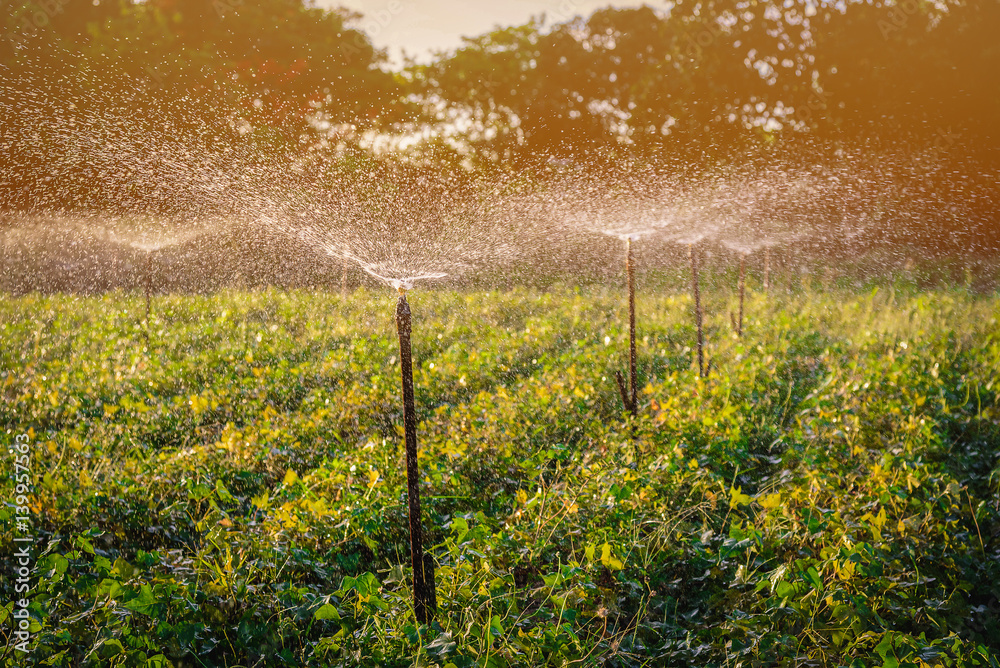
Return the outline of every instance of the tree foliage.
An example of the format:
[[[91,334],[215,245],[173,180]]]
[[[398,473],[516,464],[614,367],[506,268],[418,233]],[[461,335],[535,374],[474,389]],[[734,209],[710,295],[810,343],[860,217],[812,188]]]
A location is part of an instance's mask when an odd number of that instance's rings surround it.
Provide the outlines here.
[[[954,0],[929,3],[912,0],[683,0],[650,7],[606,9],[553,24],[541,17],[467,39],[461,48],[439,54],[429,64],[409,64],[395,71],[347,10],[324,10],[297,0],[246,3],[239,0],[112,0],[96,4],[62,0],[8,3],[0,61],[6,123],[1,135],[11,176],[0,187],[6,205],[36,206],[53,198],[43,177],[67,155],[36,140],[39,132],[86,134],[100,117],[123,117],[157,135],[208,137],[211,146],[235,147],[259,161],[305,163],[304,172],[323,182],[330,170],[364,170],[381,161],[405,162],[436,172],[515,170],[540,175],[554,164],[615,172],[624,164],[699,170],[758,158],[787,161],[833,156],[837,148],[862,146],[904,154],[915,168],[935,173],[926,190],[965,200],[977,199],[971,193],[994,187],[1000,112],[996,78],[1000,57],[994,37],[1000,27],[1000,3]],[[87,182],[66,187],[63,204],[78,204]],[[76,181],[86,172],[87,153],[76,152]],[[985,216],[991,203],[976,204]]]

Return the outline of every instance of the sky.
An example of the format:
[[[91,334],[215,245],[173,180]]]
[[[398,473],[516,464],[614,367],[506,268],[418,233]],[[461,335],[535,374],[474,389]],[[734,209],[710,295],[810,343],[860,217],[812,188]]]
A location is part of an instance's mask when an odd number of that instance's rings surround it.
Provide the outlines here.
[[[532,17],[545,13],[548,24],[563,21],[577,15],[588,16],[595,10],[609,6],[622,7],[641,6],[642,0],[368,0],[317,0],[317,6],[329,8],[341,6],[363,14],[364,18],[356,25],[371,37],[376,47],[388,49],[390,58],[398,62],[403,51],[423,62],[429,60],[432,51],[453,49],[461,45],[461,36],[475,36],[489,31],[496,27],[523,24]],[[655,0],[647,0],[647,4],[656,7],[664,4]]]

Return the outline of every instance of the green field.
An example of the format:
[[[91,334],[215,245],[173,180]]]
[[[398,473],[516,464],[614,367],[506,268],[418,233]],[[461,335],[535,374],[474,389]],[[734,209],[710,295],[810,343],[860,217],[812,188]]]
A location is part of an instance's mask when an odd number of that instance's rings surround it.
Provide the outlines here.
[[[14,665],[333,666],[999,666],[1000,657],[1000,299],[953,291],[895,293],[885,288],[871,292],[751,294],[744,339],[731,333],[729,290],[707,290],[709,378],[700,380],[693,365],[691,301],[686,295],[639,293],[640,416],[630,425],[612,377],[626,367],[627,323],[620,291],[413,292],[415,373],[425,529],[437,566],[438,613],[433,625],[417,626],[411,606],[398,352],[390,291],[336,294],[274,291],[155,297],[147,337],[142,298],[134,295],[6,297],[0,307],[0,379],[5,452],[30,428],[32,554],[31,655],[15,653],[11,640],[13,602],[0,612],[7,662]],[[14,453],[8,455],[2,487],[4,545],[14,538]],[[13,549],[1,556],[3,604],[15,600]]]

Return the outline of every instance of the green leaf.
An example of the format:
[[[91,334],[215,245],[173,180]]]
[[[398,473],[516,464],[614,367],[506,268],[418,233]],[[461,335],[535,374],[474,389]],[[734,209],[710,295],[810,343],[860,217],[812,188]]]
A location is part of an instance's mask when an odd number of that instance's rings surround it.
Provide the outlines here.
[[[102,645],[100,648],[99,653],[104,659],[122,654],[126,651],[119,640],[111,638],[104,640]]]
[[[318,620],[340,620],[341,618],[335,606],[328,603],[320,607],[314,614],[314,618]]]
[[[876,653],[884,660],[886,659],[886,655],[892,652],[892,642],[891,633],[886,632],[883,636],[881,640],[875,648]]]
[[[803,577],[812,587],[818,591],[822,591],[823,587],[822,580],[815,567],[811,566],[802,574]]]
[[[123,589],[119,581],[111,578],[105,578],[99,585],[97,590],[101,594],[113,599],[117,598],[122,594]]]
[[[153,607],[157,602],[149,584],[143,584],[140,589],[138,595],[134,598],[124,603],[124,607],[144,615],[153,616]]]
[[[549,575],[543,576],[543,582],[545,586],[551,589],[558,586],[565,580],[565,576],[561,572],[557,572]]]
[[[75,537],[76,544],[86,552],[90,554],[95,554],[95,550],[90,540],[86,537],[82,535],[79,535]]]
[[[215,491],[220,500],[229,503],[237,502],[236,500],[222,482],[221,480],[216,480]]]
[[[112,569],[111,574],[119,576],[122,580],[128,580],[132,578],[135,572],[135,568],[124,559],[120,557],[115,560],[113,569]]]

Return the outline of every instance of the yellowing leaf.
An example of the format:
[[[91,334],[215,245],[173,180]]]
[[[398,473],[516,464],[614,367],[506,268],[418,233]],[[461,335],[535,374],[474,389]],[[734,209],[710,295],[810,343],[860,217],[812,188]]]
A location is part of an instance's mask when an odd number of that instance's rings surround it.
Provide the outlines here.
[[[283,480],[282,484],[288,486],[292,485],[299,480],[299,477],[295,471],[290,468],[286,473]]]
[[[588,560],[593,560],[595,555],[595,546],[591,544],[585,547],[585,558]]]
[[[199,395],[192,395],[189,400],[189,404],[193,412],[196,416],[199,415],[209,407],[209,401],[205,398]]]
[[[373,488],[377,483],[379,479],[380,475],[377,470],[369,470],[368,473],[368,477],[369,479],[367,485],[369,489]]]
[[[750,496],[742,493],[740,487],[735,487],[730,490],[730,509],[735,509],[741,506],[746,506],[750,504],[751,500]]]
[[[861,517],[861,521],[869,523],[869,528],[874,540],[879,541],[881,540],[881,532],[883,527],[886,522],[886,515],[883,507],[876,516],[871,515],[871,513],[867,513]]]
[[[693,471],[698,469],[698,463],[697,459],[693,458],[688,462],[688,465],[689,469]]]
[[[613,555],[612,549],[610,543],[604,543],[602,546],[601,561],[604,566],[613,570],[621,570],[623,567],[623,563]]]
[[[766,510],[774,509],[782,505],[780,492],[768,495],[765,495],[757,499],[758,503]]]

